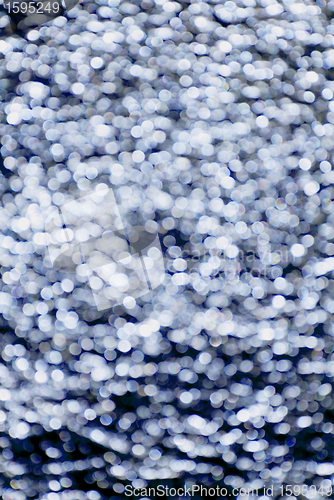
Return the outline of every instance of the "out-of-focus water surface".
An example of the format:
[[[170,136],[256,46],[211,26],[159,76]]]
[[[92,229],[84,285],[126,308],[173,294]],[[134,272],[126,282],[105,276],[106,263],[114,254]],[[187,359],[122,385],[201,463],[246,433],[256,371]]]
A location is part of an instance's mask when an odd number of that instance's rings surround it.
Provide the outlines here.
[[[97,2],[84,2],[51,24],[26,33],[26,38],[5,34],[0,42],[1,198],[1,280],[0,448],[1,493],[3,500],[56,500],[122,498],[125,486],[192,485],[263,488],[274,485],[274,498],[279,498],[282,483],[329,487],[334,478],[333,453],[333,408],[334,218],[333,214],[334,50],[333,2],[252,0],[215,2],[101,0]],[[45,222],[55,208],[90,191],[111,188],[127,222],[160,233],[167,275],[159,289],[109,310],[97,311],[79,259],[72,271],[52,267],[47,257]],[[74,236],[78,242],[101,234],[103,224],[82,225],[79,219]],[[0,25],[4,31],[9,20],[3,15]],[[98,276],[93,283],[97,291],[101,285]]]

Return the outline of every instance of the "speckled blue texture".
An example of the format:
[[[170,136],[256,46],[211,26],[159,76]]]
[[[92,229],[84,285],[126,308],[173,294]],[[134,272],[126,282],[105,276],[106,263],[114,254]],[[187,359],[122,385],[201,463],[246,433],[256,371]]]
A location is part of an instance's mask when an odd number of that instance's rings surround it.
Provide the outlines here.
[[[250,0],[220,2],[122,1],[82,2],[50,25],[10,36],[7,16],[0,17],[3,36],[0,42],[0,95],[1,175],[0,253],[1,277],[0,452],[1,492],[3,500],[91,500],[125,498],[124,486],[193,485],[256,488],[260,492],[274,484],[273,498],[281,498],[281,484],[305,484],[328,488],[334,478],[333,451],[333,405],[334,221],[333,211],[334,87],[334,2]],[[55,208],[94,189],[112,188],[126,223],[159,232],[167,275],[160,287],[140,298],[109,310],[97,311],[79,257],[67,272],[49,263],[45,222]],[[78,241],[101,234],[103,224],[83,224],[79,218],[72,237]]]

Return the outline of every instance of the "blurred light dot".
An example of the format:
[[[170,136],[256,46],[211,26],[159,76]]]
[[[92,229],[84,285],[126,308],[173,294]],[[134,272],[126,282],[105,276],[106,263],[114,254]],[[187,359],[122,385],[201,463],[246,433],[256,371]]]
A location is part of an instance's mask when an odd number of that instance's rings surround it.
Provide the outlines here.
[[[269,121],[267,117],[263,115],[261,115],[257,117],[255,121],[256,125],[260,128],[265,128],[269,125]]]
[[[74,95],[80,95],[84,93],[85,89],[85,88],[84,84],[77,82],[72,85],[71,89]]]
[[[127,340],[122,340],[118,342],[118,344],[117,348],[122,352],[126,352],[130,351],[132,347],[130,342]]]
[[[298,427],[302,428],[306,428],[310,426],[312,423],[312,418],[309,416],[303,416],[298,418],[297,423]]]
[[[299,165],[301,169],[306,171],[310,169],[312,165],[311,161],[307,158],[303,158],[299,160]]]
[[[73,282],[69,279],[65,279],[61,281],[61,286],[64,291],[68,293],[72,292],[72,291],[74,287]]]
[[[306,251],[305,252],[305,247],[301,244],[293,244],[290,250],[293,256],[294,257],[298,258],[303,256],[304,255]]]
[[[137,150],[132,153],[132,154],[133,161],[136,163],[142,163],[145,159],[145,154],[141,151]]]
[[[304,191],[307,196],[311,196],[315,194],[319,191],[320,187],[318,182],[314,181],[310,181],[312,182],[308,182],[304,187]]]
[[[274,297],[272,301],[273,307],[276,309],[280,309],[284,307],[286,300],[282,295],[278,295]]]
[[[95,57],[91,59],[90,64],[91,65],[93,69],[98,69],[102,67],[104,63],[103,59],[100,57]]]
[[[96,417],[96,412],[92,409],[87,409],[86,411],[85,409],[84,415],[87,420],[94,420]]]

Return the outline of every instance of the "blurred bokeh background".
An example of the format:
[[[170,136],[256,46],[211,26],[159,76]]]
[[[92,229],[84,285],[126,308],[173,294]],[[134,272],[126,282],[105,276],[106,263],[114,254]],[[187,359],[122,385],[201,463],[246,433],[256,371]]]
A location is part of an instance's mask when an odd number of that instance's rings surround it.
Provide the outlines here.
[[[325,493],[333,481],[333,407],[334,219],[333,215],[334,49],[333,2],[254,0],[216,2],[99,0],[83,2],[51,24],[23,33],[9,33],[8,17],[2,13],[0,51],[1,214],[0,369],[0,489],[3,500],[91,500],[124,498],[124,486],[191,485],[261,488],[274,485],[274,498],[280,498],[281,484],[312,484]],[[47,258],[48,237],[44,223],[54,209],[69,201],[106,187],[112,189],[126,222],[159,233],[165,261],[166,276],[162,286],[142,297],[105,311],[98,311],[80,265],[66,271],[52,266]],[[103,228],[93,224],[85,229],[94,238]]]

